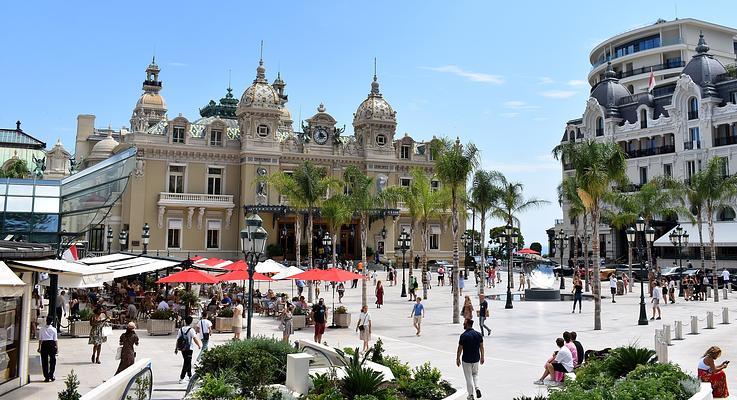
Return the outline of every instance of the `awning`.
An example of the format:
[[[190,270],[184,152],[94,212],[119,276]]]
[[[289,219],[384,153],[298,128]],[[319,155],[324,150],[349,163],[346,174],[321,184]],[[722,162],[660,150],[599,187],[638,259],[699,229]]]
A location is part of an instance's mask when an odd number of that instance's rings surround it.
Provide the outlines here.
[[[714,231],[715,245],[718,247],[737,247],[737,222],[731,221],[714,222]],[[681,223],[680,225],[689,236],[688,247],[699,247],[699,242],[698,225],[689,223]],[[653,242],[653,245],[661,247],[674,247],[669,238],[675,227]],[[705,245],[709,246],[709,230],[708,225],[705,221],[702,225],[702,234]]]
[[[23,295],[24,287],[26,285],[4,262],[0,261],[0,297],[19,297]]]
[[[148,273],[180,265],[181,263],[177,261],[154,258],[150,257],[126,254],[112,254],[103,256],[87,258],[78,261],[78,263],[83,263],[87,265],[106,269],[112,272],[113,278],[118,278]]]
[[[78,288],[91,287],[101,287],[104,282],[113,281],[113,274],[110,270],[96,266],[90,266],[76,262],[71,262],[64,260],[14,260],[8,261],[14,268],[40,272],[45,272],[58,275],[60,287]]]

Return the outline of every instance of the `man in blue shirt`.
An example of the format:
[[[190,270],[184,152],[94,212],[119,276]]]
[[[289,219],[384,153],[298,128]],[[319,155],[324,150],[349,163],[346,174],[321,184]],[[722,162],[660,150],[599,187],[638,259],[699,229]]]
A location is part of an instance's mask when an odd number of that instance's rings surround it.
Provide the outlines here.
[[[477,398],[481,398],[481,392],[478,386],[478,372],[479,364],[484,364],[484,358],[483,335],[473,329],[474,320],[470,319],[464,320],[464,327],[465,331],[461,334],[458,345],[456,362],[457,366],[462,366],[463,371],[467,387],[468,399],[473,399],[474,392]]]
[[[301,296],[303,292],[305,284],[306,283],[302,280],[296,280],[296,284],[298,293],[298,296]]]
[[[412,311],[410,317],[413,318],[413,324],[416,330],[416,336],[420,336],[421,330],[421,323],[424,316],[424,306],[425,305],[421,304],[422,297],[416,297],[416,302],[413,306]]]

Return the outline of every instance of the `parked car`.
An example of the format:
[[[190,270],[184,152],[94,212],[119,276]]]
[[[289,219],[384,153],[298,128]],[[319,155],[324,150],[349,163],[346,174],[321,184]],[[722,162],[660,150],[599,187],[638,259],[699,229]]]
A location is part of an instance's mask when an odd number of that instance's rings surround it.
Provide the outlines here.
[[[450,272],[452,268],[452,263],[442,260],[428,260],[428,270],[435,272],[437,272],[438,269],[441,265],[445,270],[446,272]],[[463,266],[460,267],[463,268]]]
[[[561,274],[566,277],[572,277],[574,273],[574,269],[568,265],[566,264],[562,265],[556,262],[554,264],[553,271],[554,271],[556,275],[560,276]]]

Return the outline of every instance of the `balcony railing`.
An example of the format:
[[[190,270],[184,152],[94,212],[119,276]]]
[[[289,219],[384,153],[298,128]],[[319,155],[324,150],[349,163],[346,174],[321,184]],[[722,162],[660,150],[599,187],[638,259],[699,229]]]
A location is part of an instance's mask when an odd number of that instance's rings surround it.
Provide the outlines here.
[[[689,142],[684,142],[684,150],[690,150],[699,149],[701,148],[700,143],[700,141],[687,141]]]
[[[144,85],[150,86],[154,86],[161,87],[162,83],[158,81],[146,80],[144,81]]]
[[[615,189],[620,192],[624,193],[635,192],[640,190],[643,185],[641,184],[627,184],[629,185],[619,186],[615,188]]]
[[[737,136],[725,136],[723,137],[718,137],[714,138],[714,146],[716,147],[721,146],[732,145],[737,144]]]
[[[174,193],[162,192],[159,197],[158,206],[174,206],[197,207],[224,208],[230,208],[234,207],[233,199],[233,195],[218,195],[204,194],[182,193]]]
[[[684,42],[683,38],[679,37],[672,38],[662,38],[660,41],[660,46],[654,47],[655,48],[685,43]],[[594,69],[599,66],[606,63],[608,61],[607,58],[603,58],[596,61],[592,67]],[[608,59],[612,60],[619,58],[615,55]],[[636,54],[637,52],[629,53],[623,56],[631,55],[632,54]],[[645,49],[650,51],[652,49]],[[645,50],[640,50],[643,51]]]
[[[665,154],[674,153],[675,151],[675,145],[665,145],[646,149],[630,150],[626,152],[629,158],[634,158]]]
[[[617,73],[617,77],[621,79],[641,74],[648,73],[652,71],[659,71],[667,69],[676,68],[680,68],[685,67],[685,62],[681,60],[674,60],[661,64],[657,64],[634,69],[632,70],[621,71]]]

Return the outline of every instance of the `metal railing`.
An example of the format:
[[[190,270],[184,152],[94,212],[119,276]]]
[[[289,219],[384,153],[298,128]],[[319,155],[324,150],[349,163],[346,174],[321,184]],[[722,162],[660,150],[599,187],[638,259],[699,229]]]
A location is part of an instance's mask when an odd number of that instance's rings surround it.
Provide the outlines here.
[[[684,142],[684,150],[690,150],[699,149],[701,148],[700,141],[687,141],[689,142]]]
[[[657,155],[673,153],[675,152],[675,145],[666,145],[662,146],[645,149],[630,150],[626,152],[629,158],[636,158]]]
[[[660,45],[658,46],[642,50],[641,51],[650,50],[656,48],[684,43],[683,37],[676,37],[672,38],[660,38]],[[640,51],[626,54],[619,57],[615,55],[608,58],[605,57],[596,61],[592,66],[592,70],[603,64],[606,64],[608,60],[614,60],[618,58],[638,53]]]
[[[715,137],[714,140],[714,146],[721,146],[732,145],[737,144],[737,136],[725,136],[721,137]]]
[[[175,193],[161,192],[159,196],[159,203],[165,204],[169,203],[174,204],[187,204],[194,203],[199,204],[203,203],[214,204],[224,203],[233,204],[233,195],[196,194],[190,193]]]
[[[617,73],[617,78],[625,78],[641,74],[648,73],[652,71],[659,71],[667,69],[676,68],[680,68],[685,67],[685,62],[679,59],[680,60],[675,60],[661,64],[657,64],[649,66],[642,67],[631,70],[621,71]]]

